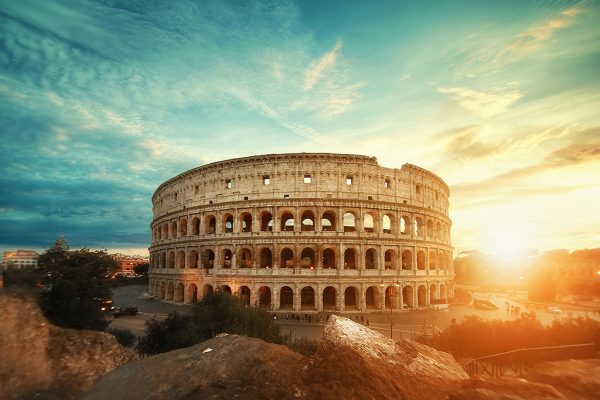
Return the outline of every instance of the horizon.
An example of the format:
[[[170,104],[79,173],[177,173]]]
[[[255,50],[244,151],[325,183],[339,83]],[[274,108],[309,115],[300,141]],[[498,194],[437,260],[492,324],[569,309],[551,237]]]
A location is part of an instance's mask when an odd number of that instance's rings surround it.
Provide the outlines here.
[[[375,156],[380,166],[396,169],[409,162],[439,175],[450,187],[451,234],[455,253],[476,249],[488,254],[514,253],[527,247],[541,251],[600,248],[600,173],[600,26],[599,1],[525,2],[439,2],[401,3],[385,0],[375,6],[356,1],[319,3],[314,1],[241,4],[226,1],[188,2],[166,5],[132,1],[108,5],[88,0],[72,4],[58,0],[43,2],[11,2],[0,5],[0,114],[3,160],[0,181],[0,251],[22,249],[45,250],[63,233],[72,248],[86,247],[146,256],[150,245],[151,197],[160,184],[190,169],[221,160],[271,153],[327,152]]]

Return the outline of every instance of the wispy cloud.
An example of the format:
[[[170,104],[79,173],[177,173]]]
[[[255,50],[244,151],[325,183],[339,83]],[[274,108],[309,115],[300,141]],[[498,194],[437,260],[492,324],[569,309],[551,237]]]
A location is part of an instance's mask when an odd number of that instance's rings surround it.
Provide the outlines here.
[[[488,93],[466,88],[457,87],[453,88],[441,87],[437,91],[444,94],[449,94],[453,100],[457,102],[462,107],[482,117],[489,117],[504,112],[515,102],[524,95],[517,89],[503,90],[498,90],[493,93]]]
[[[335,64],[338,53],[342,46],[341,41],[337,41],[333,49],[325,54],[317,61],[306,70],[304,76],[304,90],[306,91],[312,89],[319,80],[326,69],[334,65]]]
[[[493,60],[494,62],[502,65],[514,62],[526,57],[542,48],[547,43],[548,43],[556,31],[566,28],[573,24],[577,16],[585,11],[584,7],[578,5],[567,9],[563,11],[557,16],[551,19],[535,25],[519,35],[508,45],[504,48],[500,50]]]

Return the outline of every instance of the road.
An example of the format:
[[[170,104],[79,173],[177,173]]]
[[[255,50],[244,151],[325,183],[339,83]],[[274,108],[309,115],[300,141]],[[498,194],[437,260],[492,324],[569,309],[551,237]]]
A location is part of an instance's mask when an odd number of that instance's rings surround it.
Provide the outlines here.
[[[432,310],[428,308],[401,312],[395,311],[393,315],[393,335],[394,339],[409,338],[415,333],[425,333],[430,334],[435,331],[442,330],[451,324],[452,320],[461,321],[465,315],[476,315],[484,319],[493,320],[493,319],[508,320],[517,318],[517,314],[508,312],[505,307],[507,303],[524,311],[523,305],[506,295],[481,295],[476,296],[488,298],[499,306],[499,310],[481,310],[469,305],[452,305],[446,310]],[[130,329],[136,336],[143,336],[145,329],[145,322],[153,318],[161,319],[173,312],[186,313],[192,309],[192,305],[170,304],[155,300],[145,294],[146,286],[142,285],[134,285],[117,288],[113,292],[113,299],[116,306],[138,306],[139,314],[135,316],[123,316],[112,321],[111,327]],[[322,323],[291,320],[292,315],[299,315],[289,312],[278,313],[277,323],[284,334],[288,334],[295,338],[306,338],[312,340],[319,340],[322,334],[326,313],[322,313]],[[388,336],[390,332],[390,312],[379,312],[375,313],[363,314],[364,324],[368,322],[370,327]],[[539,309],[534,311],[538,319],[544,324],[551,324],[554,319],[563,318],[566,314],[552,314],[543,309]],[[600,314],[581,311],[572,311],[568,313],[573,316],[588,316],[593,318],[600,319]],[[361,320],[361,313],[345,314],[344,316],[351,317],[355,320]],[[287,313],[289,320],[284,319]]]

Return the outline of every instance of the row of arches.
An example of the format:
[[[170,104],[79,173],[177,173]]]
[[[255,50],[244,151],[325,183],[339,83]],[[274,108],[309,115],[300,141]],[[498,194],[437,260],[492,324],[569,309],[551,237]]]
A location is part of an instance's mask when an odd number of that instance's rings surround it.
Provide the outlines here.
[[[372,247],[367,247],[362,257],[356,248],[352,247],[346,248],[342,251],[336,246],[309,246],[297,249],[293,246],[270,246],[260,247],[239,245],[237,249],[228,247],[218,250],[212,248],[180,250],[160,251],[153,252],[150,260],[151,268],[202,268],[206,269],[219,268],[300,268],[312,269],[319,268],[330,269],[419,270],[445,270],[450,268],[452,264],[452,257],[450,252],[436,249],[412,251],[408,248],[400,252],[392,248],[384,249]]]
[[[299,286],[295,291],[292,286],[286,285],[276,288],[266,285],[257,287],[253,292],[249,286],[241,285],[234,290],[231,285],[223,284],[216,286],[207,283],[200,287],[195,283],[186,284],[182,282],[159,280],[150,280],[149,289],[151,295],[161,300],[189,303],[194,303],[198,301],[204,296],[217,290],[239,296],[243,303],[273,310],[318,311],[362,311],[390,309],[409,309],[426,306],[433,303],[446,303],[449,296],[449,287],[444,283],[414,283],[402,285],[394,284],[367,285],[363,288],[352,285],[342,288],[327,286],[321,288],[317,285]]]
[[[320,218],[316,218],[316,214],[313,210],[295,211],[288,210],[279,213],[275,219],[271,211],[263,211],[258,214],[256,223],[252,212],[242,212],[236,218],[232,212],[226,212],[219,216],[211,213],[203,216],[194,216],[188,221],[188,217],[159,224],[153,228],[153,242],[190,236],[236,233],[265,232],[313,232],[317,231],[326,232],[358,232],[392,234],[398,234],[419,238],[442,241],[449,241],[449,228],[447,223],[420,216],[401,215],[397,220],[394,212],[365,211],[361,212],[354,210],[339,211],[342,218],[338,220],[338,213],[334,210],[328,210],[321,213]]]

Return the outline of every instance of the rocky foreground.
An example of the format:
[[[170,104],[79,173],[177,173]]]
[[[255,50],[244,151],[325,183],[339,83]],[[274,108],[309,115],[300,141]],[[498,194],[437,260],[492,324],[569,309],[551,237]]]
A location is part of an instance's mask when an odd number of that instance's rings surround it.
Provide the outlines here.
[[[111,336],[104,333],[66,330],[50,326],[34,305],[22,300],[0,296],[0,399],[59,399],[82,398],[86,400],[125,399],[182,399],[421,399],[452,399],[456,400],[487,399],[595,399],[600,391],[600,360],[575,360],[541,364],[527,376],[528,380],[512,378],[496,379],[477,377],[471,379],[451,355],[408,340],[396,342],[348,319],[334,316],[329,320],[315,356],[308,358],[292,351],[286,347],[247,337],[223,334],[195,346],[137,360],[132,353],[118,345]]]

